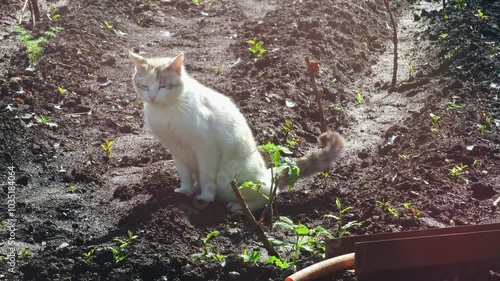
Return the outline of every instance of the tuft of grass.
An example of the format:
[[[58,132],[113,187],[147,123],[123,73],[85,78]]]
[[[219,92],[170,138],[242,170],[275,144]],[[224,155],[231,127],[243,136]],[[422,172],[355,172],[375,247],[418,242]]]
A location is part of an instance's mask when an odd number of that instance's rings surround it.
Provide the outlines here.
[[[44,48],[47,45],[49,37],[55,37],[57,33],[63,30],[63,28],[56,26],[50,27],[50,29],[37,38],[34,38],[31,32],[20,26],[17,25],[13,27],[13,31],[17,34],[17,39],[21,41],[26,48],[26,52],[28,57],[29,64],[34,67],[39,61]]]
[[[356,91],[356,97],[357,103],[358,105],[362,104],[364,99],[362,94],[361,91]]]
[[[464,180],[465,178],[464,174],[464,170],[469,166],[461,164],[460,165],[456,165],[453,167],[449,169],[449,172],[450,176],[457,178],[459,180]]]

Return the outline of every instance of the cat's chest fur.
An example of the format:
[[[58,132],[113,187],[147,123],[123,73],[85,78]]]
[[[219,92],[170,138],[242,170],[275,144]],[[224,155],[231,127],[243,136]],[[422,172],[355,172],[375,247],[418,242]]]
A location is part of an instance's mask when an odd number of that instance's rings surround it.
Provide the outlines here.
[[[195,166],[196,159],[193,151],[199,144],[198,139],[200,139],[200,128],[196,125],[198,122],[196,115],[190,115],[186,114],[174,107],[172,108],[157,108],[146,103],[144,108],[146,123],[153,133],[161,142],[175,157],[184,159],[191,166]]]

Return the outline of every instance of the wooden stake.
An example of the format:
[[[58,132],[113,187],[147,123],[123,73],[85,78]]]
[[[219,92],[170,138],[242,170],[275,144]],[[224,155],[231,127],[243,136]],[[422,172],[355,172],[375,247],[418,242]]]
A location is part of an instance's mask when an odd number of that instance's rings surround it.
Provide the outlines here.
[[[268,252],[270,256],[275,256],[279,259],[279,255],[273,246],[269,241],[262,228],[262,225],[255,220],[255,218],[249,209],[238,187],[237,181],[233,179],[231,182],[231,186],[235,195],[241,206],[242,211],[245,215],[249,221],[254,227],[257,235],[261,241]]]

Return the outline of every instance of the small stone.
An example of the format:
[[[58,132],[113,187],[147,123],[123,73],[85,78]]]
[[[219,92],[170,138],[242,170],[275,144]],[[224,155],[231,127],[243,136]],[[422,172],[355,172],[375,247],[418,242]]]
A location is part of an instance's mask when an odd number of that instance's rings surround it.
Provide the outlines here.
[[[57,248],[57,250],[60,250],[65,248],[69,246],[69,243],[65,242],[61,243]]]
[[[230,271],[228,274],[230,278],[235,279],[241,278],[240,277],[240,273],[239,273],[235,271]]]

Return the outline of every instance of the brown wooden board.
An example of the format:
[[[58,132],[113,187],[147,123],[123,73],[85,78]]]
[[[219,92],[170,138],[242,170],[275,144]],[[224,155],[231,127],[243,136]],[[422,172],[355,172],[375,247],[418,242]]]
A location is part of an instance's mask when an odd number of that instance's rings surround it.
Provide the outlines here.
[[[500,230],[500,223],[495,224],[474,225],[466,226],[461,226],[445,228],[431,229],[415,231],[410,231],[391,233],[385,233],[366,235],[344,237],[339,239],[331,239],[326,241],[326,245],[327,257],[329,258],[353,252],[355,251],[355,243],[361,242],[374,241],[408,238],[414,238],[428,236],[454,234],[496,230]]]

